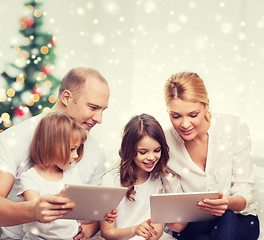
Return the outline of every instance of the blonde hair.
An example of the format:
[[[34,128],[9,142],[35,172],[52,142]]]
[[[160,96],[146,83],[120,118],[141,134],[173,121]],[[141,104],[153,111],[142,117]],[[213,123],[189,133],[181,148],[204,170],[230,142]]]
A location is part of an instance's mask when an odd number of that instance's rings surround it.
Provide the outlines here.
[[[78,156],[76,163],[82,158],[83,152],[83,145],[87,138],[86,133],[83,127],[64,113],[59,111],[53,111],[46,114],[40,121],[35,131],[31,145],[29,151],[29,156],[32,163],[39,165],[44,168],[49,167],[55,161],[59,161],[65,164],[70,160],[71,145],[70,147],[71,140],[80,139],[81,144],[77,150]]]
[[[165,97],[166,104],[168,105],[169,102],[177,98],[186,101],[201,102],[204,106],[209,103],[208,95],[203,81],[199,76],[197,73],[189,72],[182,72],[174,74],[166,81],[164,89]],[[205,117],[207,119],[206,120],[210,121],[211,117],[211,113],[208,111]]]

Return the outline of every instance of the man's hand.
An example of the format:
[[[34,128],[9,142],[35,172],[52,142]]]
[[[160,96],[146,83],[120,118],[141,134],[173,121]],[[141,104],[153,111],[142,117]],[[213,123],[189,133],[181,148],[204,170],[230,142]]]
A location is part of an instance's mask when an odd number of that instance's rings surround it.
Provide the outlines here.
[[[62,196],[52,195],[44,195],[35,200],[33,200],[34,203],[33,214],[35,217],[36,221],[42,222],[45,223],[53,221],[58,219],[62,217],[66,214],[72,211],[75,206],[75,203],[71,202],[68,198]]]

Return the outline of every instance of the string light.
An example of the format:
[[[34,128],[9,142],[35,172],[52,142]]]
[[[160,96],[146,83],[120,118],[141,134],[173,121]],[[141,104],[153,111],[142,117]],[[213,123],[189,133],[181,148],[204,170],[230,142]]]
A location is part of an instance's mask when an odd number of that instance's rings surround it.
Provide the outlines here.
[[[54,95],[50,95],[48,99],[50,103],[55,103],[56,101],[56,97]]]
[[[10,115],[8,113],[4,112],[1,116],[1,119],[5,122],[9,121],[10,119]]]
[[[51,109],[49,107],[45,107],[43,110],[43,113],[45,113],[49,111]]]
[[[45,55],[46,54],[49,52],[49,48],[46,46],[42,46],[40,50],[41,53]]]
[[[34,11],[34,16],[36,17],[40,17],[42,14],[41,10],[37,9]]]
[[[13,88],[9,88],[7,91],[7,95],[10,97],[13,97],[15,94],[15,90]]]
[[[34,95],[33,93],[32,101],[34,102],[38,102],[40,100],[40,96],[36,93]]]
[[[44,85],[48,88],[51,88],[52,86],[52,82],[50,81],[45,81]]]

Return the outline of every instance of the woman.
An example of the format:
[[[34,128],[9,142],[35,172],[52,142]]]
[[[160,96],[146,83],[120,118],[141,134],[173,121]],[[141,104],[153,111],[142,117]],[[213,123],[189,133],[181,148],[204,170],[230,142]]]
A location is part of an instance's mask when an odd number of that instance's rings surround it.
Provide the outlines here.
[[[198,222],[179,225],[180,224],[166,224],[170,229],[174,231],[173,235],[179,239],[197,240],[204,239],[249,239],[253,240],[258,238],[259,232],[259,222],[256,213],[256,206],[253,198],[254,184],[252,172],[252,163],[250,151],[251,146],[249,132],[245,123],[237,117],[225,114],[211,114],[209,110],[209,101],[207,96],[207,92],[202,79],[196,73],[188,72],[183,72],[172,75],[165,85],[165,98],[168,111],[173,127],[166,131],[166,137],[170,150],[170,159],[167,165],[167,169],[170,174],[164,180],[165,188],[167,192],[175,192],[179,191],[188,192],[215,191],[221,192],[219,199],[206,199],[196,205],[198,208],[217,216],[214,220],[205,222]]]

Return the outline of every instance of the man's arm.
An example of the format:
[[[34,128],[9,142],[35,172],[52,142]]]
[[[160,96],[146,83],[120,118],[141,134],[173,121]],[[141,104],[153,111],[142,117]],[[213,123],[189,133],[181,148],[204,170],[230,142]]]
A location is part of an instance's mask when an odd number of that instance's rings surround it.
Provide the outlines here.
[[[48,222],[58,219],[70,211],[75,207],[75,204],[73,203],[67,198],[60,196],[46,195],[42,196],[36,200],[20,202],[15,202],[10,200],[6,198],[11,190],[13,186],[14,182],[14,178],[11,173],[5,172],[0,170],[0,184],[1,182],[0,191],[0,226],[9,226],[21,224],[31,222],[33,221]]]

